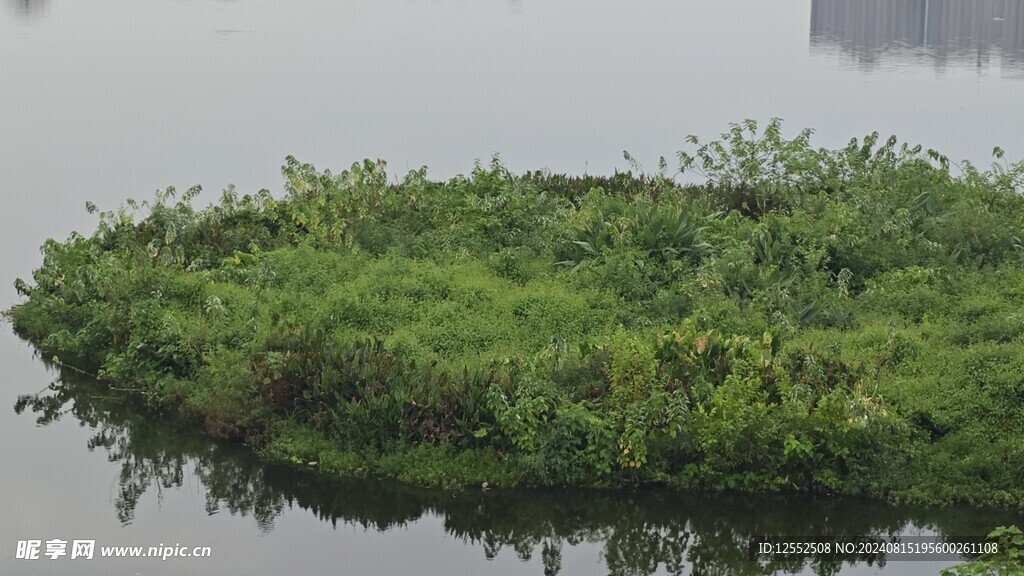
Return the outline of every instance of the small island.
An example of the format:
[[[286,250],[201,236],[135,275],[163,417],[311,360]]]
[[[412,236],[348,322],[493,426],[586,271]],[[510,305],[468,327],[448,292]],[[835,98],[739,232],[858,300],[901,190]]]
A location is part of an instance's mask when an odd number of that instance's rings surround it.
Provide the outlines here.
[[[30,281],[16,284],[25,301],[8,312],[17,331],[61,365],[97,376],[113,394],[133,399],[157,417],[190,419],[211,434],[246,442],[266,458],[344,476],[384,476],[439,487],[664,485],[690,491],[792,492],[866,496],[896,502],[1024,508],[1024,164],[1005,163],[998,148],[991,168],[953,163],[939,153],[871,135],[834,150],[812,147],[810,130],[788,140],[775,120],[762,128],[749,121],[735,125],[717,141],[689,140],[690,150],[648,174],[627,154],[632,170],[605,177],[509,172],[498,159],[445,182],[429,180],[425,167],[393,181],[384,162],[364,161],[336,175],[288,157],[283,169],[286,195],[224,193],[220,202],[200,210],[192,205],[198,189],[102,212],[95,233],[45,243],[43,263]]]

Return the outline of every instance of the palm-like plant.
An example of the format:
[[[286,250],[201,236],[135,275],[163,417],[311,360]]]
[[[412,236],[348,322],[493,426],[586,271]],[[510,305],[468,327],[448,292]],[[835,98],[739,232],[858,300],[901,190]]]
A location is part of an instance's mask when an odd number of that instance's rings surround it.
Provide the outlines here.
[[[587,259],[599,257],[603,251],[611,248],[614,244],[617,231],[614,225],[607,221],[603,213],[599,211],[575,231],[576,240],[572,241],[573,251],[571,258],[557,264],[571,266],[574,270],[584,263]]]
[[[652,206],[646,209],[638,209],[633,220],[636,241],[651,257],[667,261],[688,255],[697,259],[711,250],[711,245],[701,239],[706,228],[699,225],[699,221],[686,210],[681,208],[661,209],[657,206]]]

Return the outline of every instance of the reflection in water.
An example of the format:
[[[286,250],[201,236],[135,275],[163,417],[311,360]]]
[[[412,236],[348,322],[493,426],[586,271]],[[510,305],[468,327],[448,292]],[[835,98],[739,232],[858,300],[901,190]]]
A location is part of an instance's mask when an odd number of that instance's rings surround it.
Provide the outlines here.
[[[936,67],[943,68],[950,64],[954,66],[988,68],[994,58],[1003,70],[1024,71],[1024,3],[1019,0],[812,0],[810,33],[812,49],[827,50],[837,47],[860,67],[870,70],[892,55],[899,59],[924,59],[933,61]]]
[[[47,6],[49,0],[7,0],[7,5],[17,13],[24,16],[33,16],[43,12]]]
[[[109,460],[120,464],[119,492],[114,504],[122,523],[132,523],[137,503],[146,492],[177,488],[192,474],[205,485],[207,513],[213,514],[223,509],[242,516],[251,514],[263,531],[273,530],[274,520],[290,507],[306,510],[332,526],[349,525],[385,532],[433,515],[442,518],[447,535],[480,548],[489,559],[508,548],[523,559],[540,554],[546,576],[560,572],[563,548],[585,542],[601,544],[608,574],[649,574],[661,570],[669,573],[759,575],[808,569],[819,575],[835,575],[844,563],[885,564],[884,556],[854,555],[839,559],[810,556],[797,560],[753,562],[748,555],[751,544],[768,534],[803,539],[813,536],[847,541],[866,538],[889,540],[918,527],[951,536],[985,534],[996,518],[953,511],[893,507],[834,499],[816,502],[807,499],[702,497],[657,490],[629,491],[471,491],[456,493],[428,490],[387,482],[361,481],[322,477],[305,470],[262,464],[244,447],[213,442],[184,423],[146,417],[94,381],[67,375],[40,394],[20,397],[14,408],[19,414],[29,408],[45,426],[69,413],[95,431],[87,447],[105,449]]]

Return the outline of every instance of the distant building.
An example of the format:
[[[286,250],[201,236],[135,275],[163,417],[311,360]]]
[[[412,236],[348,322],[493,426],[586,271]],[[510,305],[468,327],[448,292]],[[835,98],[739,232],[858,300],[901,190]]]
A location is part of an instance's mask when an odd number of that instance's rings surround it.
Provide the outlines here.
[[[862,68],[872,68],[883,64],[890,58],[928,58],[940,69],[948,66],[985,68],[997,65],[1005,71],[1024,72],[1024,1],[1018,0],[812,0],[810,35],[812,49],[828,50],[837,48]]]

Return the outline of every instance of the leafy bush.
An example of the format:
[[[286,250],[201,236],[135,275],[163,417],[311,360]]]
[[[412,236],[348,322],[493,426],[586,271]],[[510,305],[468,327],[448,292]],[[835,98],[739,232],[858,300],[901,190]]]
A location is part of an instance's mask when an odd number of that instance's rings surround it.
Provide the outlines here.
[[[1024,298],[1024,164],[998,163],[987,171],[965,164],[958,174],[942,154],[869,135],[835,151],[811,147],[809,130],[787,140],[777,120],[760,130],[753,121],[732,126],[719,141],[688,140],[697,149],[679,154],[679,170],[703,174],[703,184],[675,183],[664,160],[654,176],[633,171],[606,177],[511,173],[497,158],[447,182],[432,182],[422,168],[393,181],[382,161],[363,161],[336,175],[288,157],[284,170],[286,196],[223,194],[219,203],[199,211],[191,202],[198,188],[100,214],[94,234],[47,241],[32,280],[15,283],[25,301],[9,313],[17,330],[47,353],[94,370],[113,392],[131,394],[154,407],[190,414],[214,434],[248,440],[273,459],[320,462],[335,474],[384,474],[430,484],[618,485],[656,482],[698,489],[856,494],[919,502],[1024,505],[1022,454]]]

